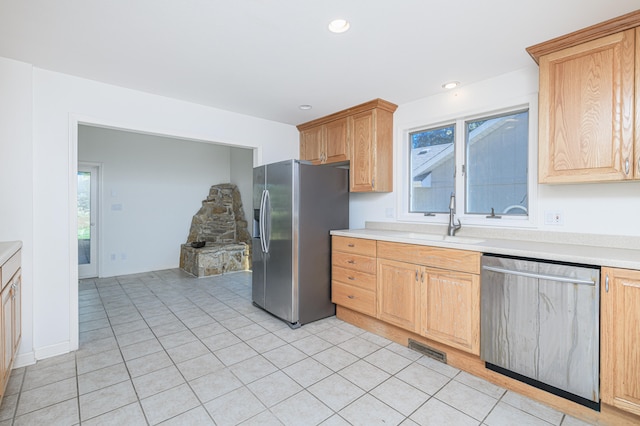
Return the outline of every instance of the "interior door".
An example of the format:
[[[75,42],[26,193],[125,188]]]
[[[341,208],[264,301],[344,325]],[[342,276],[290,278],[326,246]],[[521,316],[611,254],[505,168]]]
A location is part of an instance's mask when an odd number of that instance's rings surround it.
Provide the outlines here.
[[[79,278],[90,278],[98,276],[98,237],[97,226],[99,171],[99,165],[79,164],[77,177],[78,181],[77,195],[78,203],[77,207],[78,227],[77,237],[78,247],[78,270]]]

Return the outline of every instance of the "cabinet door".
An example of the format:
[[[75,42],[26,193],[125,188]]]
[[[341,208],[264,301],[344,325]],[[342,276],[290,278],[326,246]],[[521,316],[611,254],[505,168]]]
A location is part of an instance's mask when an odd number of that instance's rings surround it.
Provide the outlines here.
[[[349,159],[348,154],[348,141],[347,137],[348,133],[347,118],[336,120],[325,125],[325,139],[326,162],[329,163],[346,161]]]
[[[375,165],[374,161],[375,149],[374,143],[375,133],[374,111],[368,111],[353,116],[351,119],[351,132],[350,179],[350,190],[353,192],[369,192],[375,190],[374,173],[374,169]]]
[[[546,55],[540,58],[539,126],[539,183],[558,183],[620,180],[633,178],[633,151],[635,30],[632,29]]]
[[[311,161],[315,164],[323,163],[325,159],[324,136],[324,126],[318,126],[301,132],[301,137],[300,156],[301,160]]]
[[[16,276],[14,280],[14,284],[12,298],[12,321],[13,343],[13,357],[17,354],[21,338],[21,289],[22,285],[21,276],[21,271],[19,271]]]
[[[427,337],[474,354],[479,355],[480,317],[480,281],[478,275],[434,269],[426,269],[426,277],[422,293],[423,300],[422,327],[421,333]]]
[[[0,297],[2,301],[2,346],[2,368],[0,378],[3,387],[2,390],[3,394],[10,372],[10,367],[13,354],[13,325],[12,318],[13,314],[12,303],[12,287],[10,282],[0,294]]]
[[[422,267],[417,265],[383,259],[378,259],[378,318],[397,326],[414,332],[418,331],[418,321],[420,309],[420,283],[422,276]]]
[[[601,392],[602,401],[632,413],[640,415],[640,333],[640,271],[636,271],[608,268],[602,268],[602,276],[605,283],[602,287],[601,314]]]

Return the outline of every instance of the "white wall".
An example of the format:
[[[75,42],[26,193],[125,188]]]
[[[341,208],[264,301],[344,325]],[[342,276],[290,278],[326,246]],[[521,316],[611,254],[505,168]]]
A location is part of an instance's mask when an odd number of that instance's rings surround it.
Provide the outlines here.
[[[400,105],[394,115],[394,192],[387,194],[350,194],[350,224],[352,228],[364,227],[366,221],[395,221],[401,208],[400,181],[408,175],[402,167],[401,148],[406,142],[403,138],[403,130],[434,123],[454,117],[502,108],[512,103],[520,103],[523,98],[538,94],[538,67],[534,64],[528,68],[469,85],[464,85],[452,92],[446,92],[410,103]],[[535,228],[548,231],[640,236],[640,226],[637,219],[640,215],[640,182],[558,185],[537,185],[537,204]],[[561,226],[544,225],[544,211],[562,211],[565,223]],[[537,121],[531,121],[531,125],[537,126]]]
[[[231,154],[230,182],[236,185],[241,195],[245,217],[248,224],[249,232],[251,232],[253,203],[253,153],[251,150],[238,148],[231,148]],[[290,158],[297,158],[297,153]]]
[[[189,139],[213,142],[235,146],[256,148],[257,163],[283,160],[298,155],[298,133],[295,127],[167,98],[34,68],[33,73],[33,189],[30,182],[18,182],[16,191],[25,190],[33,193],[33,236],[28,243],[34,247],[33,305],[34,315],[33,342],[35,357],[39,359],[74,350],[78,341],[77,306],[77,266],[75,232],[76,220],[72,206],[76,205],[75,175],[77,158],[76,149],[76,130],[78,122],[94,124]]]
[[[78,161],[101,163],[102,171],[102,186],[99,213],[99,275],[104,277],[179,267],[179,246],[186,241],[192,217],[198,210],[211,185],[230,182],[231,148],[226,146],[81,125],[78,134]],[[244,159],[248,166],[252,167],[252,156]]]
[[[6,59],[0,57],[0,241],[22,240],[23,244],[22,251],[22,340],[16,364],[27,364],[33,362],[32,350],[33,344],[33,309],[32,305],[33,295],[33,253],[34,249],[33,228],[33,156],[32,133],[32,69],[31,65]]]

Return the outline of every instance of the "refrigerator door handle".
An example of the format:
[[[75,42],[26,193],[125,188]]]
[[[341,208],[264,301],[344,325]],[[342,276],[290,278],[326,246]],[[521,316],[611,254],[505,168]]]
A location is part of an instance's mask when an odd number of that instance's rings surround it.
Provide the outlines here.
[[[265,201],[264,205],[265,211],[264,218],[264,222],[263,220],[265,233],[264,232],[262,240],[264,244],[264,252],[269,253],[270,244],[271,236],[271,210],[270,195],[269,190],[265,190]]]
[[[262,252],[266,252],[265,241],[266,234],[265,233],[265,210],[266,190],[262,190],[260,205],[259,222],[259,226],[260,240],[261,248]]]

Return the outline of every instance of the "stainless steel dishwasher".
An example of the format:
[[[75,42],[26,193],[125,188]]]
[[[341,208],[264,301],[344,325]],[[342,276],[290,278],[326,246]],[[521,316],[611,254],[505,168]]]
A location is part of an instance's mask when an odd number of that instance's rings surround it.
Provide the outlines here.
[[[599,268],[585,265],[566,264],[542,260],[484,255],[482,259],[481,292],[481,340],[480,355],[488,368],[592,408],[599,411]]]

